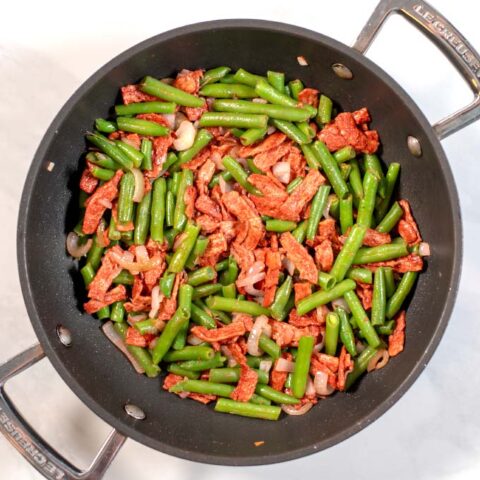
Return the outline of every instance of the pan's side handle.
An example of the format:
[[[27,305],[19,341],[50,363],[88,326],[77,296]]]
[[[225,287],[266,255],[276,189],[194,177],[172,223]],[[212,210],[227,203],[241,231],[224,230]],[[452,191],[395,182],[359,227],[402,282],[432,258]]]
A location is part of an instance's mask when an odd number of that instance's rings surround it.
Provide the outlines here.
[[[461,129],[480,118],[480,56],[476,51],[458,30],[434,8],[426,2],[421,0],[381,0],[377,7],[360,33],[353,47],[362,53],[365,53],[389,15],[393,13],[397,13],[402,15],[432,40],[449,59],[471,88],[474,94],[474,99],[470,104],[436,123],[433,127],[440,139],[444,138]]]
[[[16,356],[0,366],[0,431],[26,460],[44,476],[52,480],[97,480],[101,479],[125,441],[125,437],[114,429],[111,433],[88,469],[84,471],[80,470],[65,459],[37,434],[16,409],[4,389],[5,383],[11,378],[41,360],[45,355],[40,345],[37,344]]]

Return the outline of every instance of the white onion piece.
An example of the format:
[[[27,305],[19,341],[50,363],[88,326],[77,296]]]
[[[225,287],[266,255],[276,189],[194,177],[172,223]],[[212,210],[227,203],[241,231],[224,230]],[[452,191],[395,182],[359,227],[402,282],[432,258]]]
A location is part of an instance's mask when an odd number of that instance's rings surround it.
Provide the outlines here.
[[[282,264],[284,268],[286,268],[289,274],[289,275],[293,275],[295,271],[295,267],[292,261],[286,257],[282,260]]]
[[[426,242],[421,242],[419,245],[419,247],[418,252],[420,256],[430,256],[430,245]]]
[[[234,157],[237,162],[244,168],[247,169],[248,167],[248,166],[247,162],[245,158],[243,158],[236,156],[238,157]]]
[[[309,374],[307,377],[307,382],[305,391],[305,395],[310,397],[315,395],[316,394],[316,390],[314,386],[314,383],[311,378]]]
[[[66,244],[66,248],[69,255],[76,259],[80,258],[88,253],[92,245],[92,239],[88,239],[83,245],[79,245],[79,237],[76,233],[72,231],[67,235]]]
[[[144,245],[139,245],[135,247],[135,254],[137,262],[141,263],[145,263],[149,261],[148,251]]]
[[[175,122],[176,120],[176,114],[174,113],[170,113],[172,114],[163,114],[162,116],[166,122],[169,128],[173,130],[174,129],[176,128]]]
[[[178,392],[177,394],[180,398],[184,399],[188,397],[189,396],[189,392],[181,391],[183,392]]]
[[[274,175],[280,182],[284,184],[288,184],[290,182],[291,170],[290,164],[287,162],[278,162],[272,167],[272,171]]]
[[[262,306],[263,306],[264,299],[264,295],[262,294],[257,295],[259,296],[254,296],[253,301],[254,301],[258,304]],[[252,286],[251,288],[253,288]]]
[[[258,298],[259,296],[263,297],[263,291],[257,289],[250,284],[244,287],[247,294]],[[257,300],[257,303],[262,303],[263,301],[262,299],[262,302],[258,302]]]
[[[223,194],[230,192],[233,188],[231,184],[224,179],[222,175],[219,175],[219,184],[220,190],[222,193]]]
[[[268,373],[270,370],[273,364],[272,360],[261,360],[259,366],[259,370],[261,370]]]
[[[193,334],[189,334],[186,340],[189,345],[197,346],[203,343],[203,340]]]
[[[237,287],[241,288],[242,287],[246,287],[250,285],[253,285],[258,282],[264,279],[266,274],[264,273],[266,272],[259,272],[261,273],[252,274],[236,282]]]
[[[271,135],[272,134],[276,131],[276,128],[273,126],[268,126],[267,131],[267,135]]]
[[[367,367],[367,371],[369,372],[383,368],[388,362],[390,357],[388,351],[385,349],[379,349],[375,354],[370,360]]]
[[[112,209],[112,202],[107,199],[103,198],[102,198],[98,200],[98,203],[102,205],[103,206],[108,209]]]
[[[144,195],[144,186],[145,188],[143,173],[137,168],[132,168],[131,171],[134,176],[135,182],[135,187],[133,197],[133,201],[137,203],[139,203],[142,199]]]
[[[334,392],[334,388],[328,384],[328,376],[325,372],[321,371],[317,371],[315,375],[313,385],[314,385],[314,389],[317,395],[324,396],[328,396]]]
[[[326,317],[330,312],[329,308],[325,305],[322,305],[316,308],[316,314],[317,320],[320,324],[324,324],[326,320]]]
[[[253,103],[266,104],[268,103],[268,101],[260,97],[255,97],[257,98],[253,98],[252,101]]]
[[[228,155],[229,155],[235,158],[239,158],[238,157],[242,158],[244,157],[240,157],[239,153],[241,148],[240,145],[234,145],[229,151]]]
[[[321,352],[323,350],[324,346],[324,339],[322,339],[322,341],[318,343],[314,346],[313,351],[317,352]]]
[[[306,403],[299,408],[296,408],[294,405],[282,404],[281,407],[282,410],[289,415],[296,416],[298,416],[302,415],[306,413],[312,408],[313,404],[313,403],[308,402],[310,403]]]
[[[107,321],[102,325],[102,330],[108,339],[125,355],[135,369],[137,373],[143,374],[144,370],[137,361],[130,353],[127,348],[123,340],[120,335],[115,329],[111,321]]]
[[[176,138],[173,143],[174,148],[178,151],[183,151],[189,149],[193,145],[195,138],[196,134],[196,130],[192,123],[187,120],[183,120],[178,128],[175,132]]]
[[[333,218],[330,216],[330,208],[333,200],[333,196],[331,194],[328,198],[327,203],[322,213],[325,218],[325,219],[329,219]]]
[[[309,65],[307,61],[304,56],[298,56],[297,58],[297,62],[298,62],[300,66],[307,66]]]
[[[282,358],[278,358],[274,367],[274,370],[280,372],[286,372],[290,373],[294,371],[295,366],[294,362],[281,357]]]
[[[238,364],[234,357],[233,356],[230,350],[226,345],[222,345],[220,348],[222,353],[227,359],[227,366],[230,367],[234,367]]]
[[[149,318],[154,318],[157,316],[160,306],[160,289],[158,285],[157,285],[152,289],[151,296],[151,309],[148,315]]]
[[[143,320],[147,319],[147,314],[141,313],[140,314],[132,315],[128,315],[127,319],[127,323],[132,326],[136,323]]]
[[[341,308],[346,311],[344,312],[351,313],[351,311],[348,305],[348,304],[343,297],[339,297],[331,302],[333,307],[335,308],[337,307]]]
[[[262,355],[262,351],[259,347],[259,340],[264,328],[265,328],[268,323],[268,319],[265,315],[261,315],[257,317],[249,334],[247,342],[247,351],[250,355],[254,356],[258,356]]]
[[[139,272],[151,270],[151,269],[156,267],[161,263],[161,259],[157,258],[153,258],[144,263],[134,262],[133,260],[133,256],[129,257],[126,254],[131,252],[126,252],[122,255],[118,254],[117,252],[111,251],[111,256],[122,268],[127,270],[134,275],[139,273]],[[132,260],[127,260],[126,258],[132,258]]]

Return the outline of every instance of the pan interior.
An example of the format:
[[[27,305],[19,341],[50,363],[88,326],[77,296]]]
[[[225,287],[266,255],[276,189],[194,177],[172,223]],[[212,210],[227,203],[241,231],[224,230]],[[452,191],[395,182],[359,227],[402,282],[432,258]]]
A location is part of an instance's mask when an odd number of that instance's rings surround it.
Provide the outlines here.
[[[203,462],[236,465],[272,463],[309,454],[338,442],[372,422],[408,388],[431,355],[445,327],[453,302],[458,276],[460,249],[460,229],[458,203],[450,171],[440,146],[423,115],[397,84],[372,63],[347,47],[316,33],[287,25],[256,21],[223,21],[189,26],[152,38],[119,56],[90,78],[70,100],[56,118],[41,144],[31,168],[24,191],[19,223],[19,264],[25,299],[33,325],[52,363],[72,389],[99,415],[124,433],[145,444],[170,454]],[[180,69],[210,68],[221,64],[262,74],[268,69],[283,71],[288,79],[300,78],[305,85],[317,88],[336,101],[347,112],[367,105],[373,118],[372,128],[379,129],[383,162],[401,162],[400,197],[409,199],[424,238],[431,245],[432,255],[425,273],[421,275],[407,315],[407,339],[405,351],[382,370],[364,379],[355,391],[322,401],[304,417],[284,417],[278,422],[261,421],[214,413],[213,408],[162,391],[160,379],[152,380],[136,374],[121,354],[109,343],[100,330],[100,322],[83,313],[84,287],[76,265],[65,253],[65,236],[77,222],[79,161],[85,149],[84,132],[91,129],[94,118],[109,116],[120,86],[136,82],[146,74],[160,78],[174,75]],[[67,349],[56,340],[55,329],[59,323],[68,327],[73,334],[73,345]],[[128,401],[141,406],[147,414],[145,421],[135,421],[124,414],[123,406]],[[355,73],[352,81],[340,80],[330,69],[335,62],[345,63]],[[407,135],[417,135],[423,147],[423,156],[415,159],[406,148]],[[295,58],[302,54],[310,64],[306,67],[300,66]],[[56,164],[51,174],[45,167],[50,160]],[[254,441],[264,441],[262,448],[255,448]]]

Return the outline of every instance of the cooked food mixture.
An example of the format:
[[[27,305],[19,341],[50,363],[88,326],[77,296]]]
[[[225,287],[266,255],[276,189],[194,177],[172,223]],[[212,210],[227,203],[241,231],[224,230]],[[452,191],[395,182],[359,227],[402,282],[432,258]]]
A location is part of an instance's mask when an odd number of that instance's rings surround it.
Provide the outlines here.
[[[376,154],[380,141],[378,132],[369,128],[371,117],[365,105],[353,112],[339,112],[330,98],[294,79],[286,84],[284,74],[270,71],[264,76],[220,66],[206,72],[183,70],[173,79],[144,78],[140,84],[121,87],[122,104],[116,105],[112,119],[96,119],[94,132],[86,135],[90,148],[85,157],[80,184],[81,221],[67,239],[67,251],[82,262],[81,271],[87,289],[86,311],[104,321],[103,332],[126,356],[138,373],[154,378],[161,375],[164,390],[203,403],[215,402],[216,411],[277,421],[282,411],[292,416],[306,413],[319,399],[348,390],[364,372],[381,368],[404,349],[406,318],[404,304],[429,253],[405,199],[395,200],[394,192],[401,165],[391,162],[386,169]]]

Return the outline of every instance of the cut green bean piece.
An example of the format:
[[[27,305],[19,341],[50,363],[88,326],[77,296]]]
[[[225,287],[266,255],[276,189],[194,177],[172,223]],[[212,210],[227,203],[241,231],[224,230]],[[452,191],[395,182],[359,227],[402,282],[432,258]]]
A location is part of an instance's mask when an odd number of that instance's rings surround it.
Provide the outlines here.
[[[286,316],[285,312],[288,301],[292,291],[293,285],[293,280],[291,276],[287,276],[287,277],[281,286],[277,289],[274,300],[270,308],[271,316],[277,320],[281,320]]]
[[[192,251],[189,256],[186,263],[186,268],[192,269],[196,266],[197,261],[205,252],[209,242],[209,239],[201,236],[199,236]]]
[[[235,73],[233,77],[235,81],[244,84],[254,87],[259,80],[265,80],[265,77],[260,76],[258,75],[252,74],[242,68],[239,68]]]
[[[243,100],[227,100],[217,100],[213,102],[213,110],[220,112],[225,112],[243,114],[247,114],[266,115],[271,118],[281,120],[296,122],[302,122],[308,120],[310,114],[308,110],[295,106],[286,106],[260,103]]]
[[[225,77],[231,70],[231,68],[226,66],[220,66],[206,71],[200,81],[202,87],[208,84],[214,83],[219,81]]]
[[[213,318],[206,312],[199,307],[194,303],[192,303],[191,308],[191,317],[192,321],[199,325],[203,326],[209,329],[215,328],[216,324]]]
[[[134,276],[127,270],[123,270],[114,278],[113,282],[114,284],[133,285],[134,281]]]
[[[378,347],[380,343],[380,340],[367,315],[358,297],[354,291],[349,291],[344,294],[344,297],[348,304],[356,323],[362,334],[367,341],[370,346],[374,347]]]
[[[119,301],[114,303],[113,303],[111,307],[110,319],[114,322],[123,322],[124,320],[125,314],[125,310],[123,306],[123,302]]]
[[[188,346],[183,349],[169,352],[164,356],[163,361],[168,362],[175,362],[191,360],[210,360],[214,358],[215,352],[212,347],[204,346]]]
[[[402,239],[397,243],[393,243],[381,245],[374,247],[363,247],[358,250],[353,260],[353,264],[365,264],[377,262],[381,262],[391,260],[408,255],[408,248],[406,243]]]
[[[135,180],[134,175],[130,172],[126,172],[123,176],[120,181],[120,185],[118,201],[118,222],[124,224],[132,221],[133,215],[133,198],[135,187]]]
[[[258,383],[256,387],[255,392],[265,398],[279,404],[298,404],[299,400],[292,396],[282,392],[274,389],[270,386]]]
[[[364,196],[363,183],[359,165],[357,159],[353,159],[349,162],[352,168],[349,176],[349,180],[355,206],[357,209],[359,205]]]
[[[134,243],[137,245],[143,245],[145,244],[150,224],[150,212],[152,200],[152,192],[150,191],[145,194],[138,207],[136,213],[136,217],[134,235]]]
[[[328,97],[322,94],[320,95],[318,111],[317,122],[322,125],[329,123],[331,121],[333,104],[332,100]]]
[[[389,207],[390,203],[400,170],[400,164],[395,162],[394,162],[389,165],[385,178],[385,194],[383,199],[377,207],[376,213],[379,220],[383,219],[387,212]]]
[[[147,75],[143,80],[140,86],[141,90],[146,93],[176,104],[189,107],[199,108],[204,106],[204,99],[195,96]]]
[[[153,101],[149,102],[145,102],[131,103],[127,105],[115,105],[115,111],[116,115],[121,116],[127,116],[141,114],[152,113],[167,114],[171,114],[175,113],[176,107],[175,103]]]
[[[92,245],[87,255],[87,264],[91,265],[94,271],[96,271],[100,265],[104,250],[103,246],[99,245],[96,235],[92,239]]]
[[[345,347],[349,354],[353,357],[357,355],[356,343],[353,331],[349,321],[348,316],[344,309],[337,307],[335,311],[339,318],[340,322],[340,328],[339,333],[341,342]]]
[[[318,283],[323,290],[329,290],[334,287],[336,283],[336,279],[333,276],[326,272],[319,272]]]
[[[348,194],[345,198],[340,200],[339,209],[341,230],[342,234],[346,234],[349,228],[353,227],[353,198],[351,194]]]
[[[339,282],[343,280],[363,242],[364,237],[366,233],[367,228],[357,224],[352,227],[348,236],[329,273]]]
[[[286,188],[286,192],[289,194],[291,194],[295,189],[303,180],[303,178],[301,177],[297,177],[288,184]]]
[[[196,241],[200,231],[200,227],[192,224],[187,224],[185,231],[185,236],[181,243],[175,251],[172,256],[168,269],[170,272],[179,273],[182,271],[189,256],[194,247]]]
[[[173,226],[175,230],[182,231],[184,226],[188,220],[185,214],[186,205],[185,200],[185,196],[187,189],[193,185],[194,177],[194,172],[188,169],[184,169],[181,175],[181,179],[179,184],[178,189],[174,214],[174,219]]]
[[[311,358],[315,341],[314,337],[310,336],[302,336],[298,342],[298,350],[295,361],[295,365],[292,380],[292,393],[297,398],[303,398],[306,388]]]
[[[239,270],[237,263],[232,255],[226,260],[227,264],[227,268],[221,273],[219,280],[222,285],[228,285],[235,282],[238,276]]]
[[[236,383],[240,380],[241,372],[240,367],[225,367],[223,368],[214,368],[209,371],[209,381],[217,383]],[[263,384],[268,384],[269,380],[269,374],[264,371],[256,369],[255,371],[257,374],[258,379],[258,383]]]
[[[368,284],[372,284],[373,282],[373,275],[371,271],[365,268],[352,268],[347,271],[346,277],[351,279],[357,281]]]
[[[313,241],[317,232],[319,223],[322,216],[327,203],[331,187],[328,185],[323,185],[319,187],[319,188],[312,201],[311,206],[306,233],[306,239]]]
[[[300,145],[306,144],[310,143],[310,139],[293,123],[284,120],[274,119],[272,117],[271,121],[272,125],[282,132],[286,134],[289,138]]]
[[[206,112],[201,116],[199,123],[199,127],[211,127],[220,126],[225,127],[248,128],[246,129],[255,128],[267,128],[268,117],[265,115],[250,114],[242,113],[216,112]]]
[[[237,161],[233,158],[229,156],[225,156],[222,161],[223,166],[229,171],[235,180],[246,190],[250,193],[259,196],[263,195],[253,185],[248,182],[248,174]]]
[[[240,140],[243,146],[247,146],[259,141],[264,138],[267,132],[267,128],[259,129],[253,128],[247,130],[240,135]],[[254,173],[259,173],[263,174],[263,171],[253,172]]]
[[[295,100],[298,100],[299,93],[304,89],[304,86],[301,80],[297,79],[295,80],[290,81],[288,85],[290,89],[291,95]]]
[[[141,166],[143,170],[152,170],[153,167],[152,162],[152,141],[146,138],[143,138],[141,142],[141,152],[143,155],[143,161]]]
[[[392,296],[396,289],[395,281],[393,273],[393,269],[390,267],[383,267],[385,280],[387,298],[389,298]]]
[[[192,380],[197,380],[200,376],[200,372],[195,372],[184,369],[177,364],[175,363],[169,363],[167,367],[167,371],[176,375],[178,375],[182,377],[186,377]]]
[[[222,286],[219,282],[214,284],[207,284],[201,285],[195,288],[194,290],[193,299],[195,300],[213,295],[220,292],[222,290]]]
[[[328,312],[326,319],[325,342],[325,353],[328,355],[335,356],[337,350],[338,340],[340,328],[340,320],[338,316],[335,312]]]
[[[242,84],[225,84],[217,83],[215,84],[211,84],[204,87],[200,90],[199,94],[207,97],[220,98],[255,98],[257,95],[254,89],[246,85]]]
[[[101,118],[97,118],[95,121],[95,127],[99,132],[106,133],[112,133],[116,131],[117,131],[117,127],[115,123],[116,122],[106,120]]]
[[[227,299],[222,297],[216,296],[212,296],[207,299],[206,303],[208,307],[214,310],[218,310],[231,313],[235,312],[240,313],[245,313],[254,316],[265,315],[269,315],[269,310],[263,307],[255,302],[243,300],[233,299]]]
[[[402,217],[404,213],[402,208],[398,202],[394,202],[389,210],[381,220],[379,224],[377,225],[376,230],[381,233],[389,233],[397,224]]]
[[[102,135],[95,133],[91,134],[87,134],[86,137],[88,141],[92,143],[108,156],[112,158],[116,162],[125,170],[129,170],[133,167],[133,163],[131,159],[127,156],[111,141]]]
[[[119,163],[115,162],[113,159],[102,153],[98,152],[89,152],[86,156],[86,160],[91,163],[105,169],[114,170],[118,170],[120,167]]]
[[[370,346],[367,346],[359,355],[355,361],[354,367],[353,371],[348,374],[346,382],[346,390],[349,390],[350,388],[361,375],[367,370],[368,364],[375,355],[377,353],[377,349]]]
[[[280,92],[284,93],[285,81],[285,75],[283,72],[267,71],[267,77],[268,81],[274,88]]]
[[[197,133],[193,145],[189,149],[181,152],[178,157],[178,164],[181,165],[188,162],[194,158],[198,153],[210,143],[213,138],[213,136],[208,130],[204,129],[200,129]]]
[[[219,398],[216,403],[215,407],[215,411],[248,417],[270,420],[278,420],[281,412],[281,408],[277,406],[265,405],[257,405],[247,402],[239,402],[224,398]]]
[[[341,163],[346,162],[355,158],[356,157],[356,153],[355,149],[351,146],[346,146],[333,153],[333,156],[338,163]]]
[[[182,368],[192,371],[201,371],[208,370],[212,368],[217,368],[223,366],[226,359],[225,357],[221,356],[219,352],[217,352],[212,359],[208,360],[190,360],[177,363]]]
[[[170,130],[166,127],[157,123],[143,119],[126,117],[117,117],[117,125],[121,130],[147,136],[164,136],[168,135]]]
[[[153,184],[153,188],[151,208],[150,233],[152,239],[163,244],[164,236],[164,226],[166,211],[166,181],[163,177],[155,180]]]
[[[210,265],[205,267],[201,268],[192,272],[188,274],[188,284],[194,287],[206,283],[215,279],[217,275],[214,269]]]
[[[366,171],[364,178],[363,186],[364,192],[364,197],[360,201],[357,217],[357,224],[369,228],[372,223],[372,219],[379,182],[378,178],[374,172]]]
[[[375,273],[374,282],[371,313],[371,324],[374,326],[382,325],[385,321],[386,301],[387,300],[386,293],[386,284],[385,280],[384,271],[382,267],[376,269]]]
[[[276,342],[266,335],[262,333],[259,340],[259,345],[260,349],[272,358],[276,359],[280,358],[281,352],[280,346]]]
[[[143,154],[133,146],[127,143],[120,140],[114,140],[115,145],[127,156],[131,159],[135,168],[139,168],[142,165],[144,158]]]
[[[401,308],[406,298],[412,289],[418,276],[418,272],[406,272],[402,277],[394,293],[390,298],[387,303],[386,312],[386,317],[391,320],[398,312]]]
[[[318,170],[320,165],[316,155],[312,147],[312,145],[305,145],[305,144],[300,146],[303,154],[310,169],[313,169]]]
[[[267,231],[276,232],[288,232],[293,230],[297,227],[297,223],[290,221],[274,219],[270,219],[266,221],[266,223],[265,227]]]
[[[306,237],[306,232],[308,224],[308,220],[303,220],[293,232],[292,230],[292,236],[301,244],[303,243]]]

